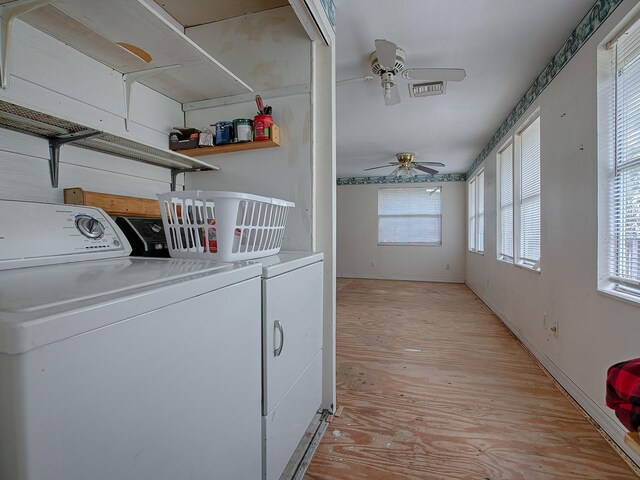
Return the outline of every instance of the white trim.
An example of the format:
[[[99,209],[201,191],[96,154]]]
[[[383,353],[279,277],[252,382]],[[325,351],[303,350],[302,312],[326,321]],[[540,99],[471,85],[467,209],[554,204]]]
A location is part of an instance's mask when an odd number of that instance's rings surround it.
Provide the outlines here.
[[[522,343],[542,365],[548,372],[566,391],[604,432],[614,441],[616,445],[640,467],[640,458],[625,444],[624,439],[627,432],[619,423],[615,421],[577,385],[545,354],[526,338],[524,334],[494,305],[485,298],[467,282],[466,284],[473,293],[485,303],[489,308],[502,322]]]
[[[253,102],[257,94],[261,95],[262,97],[271,99],[274,98],[287,97],[304,94],[311,94],[312,88],[310,84],[299,84],[290,86],[241,94],[187,103],[183,104],[183,112],[212,108],[226,105],[230,105],[249,102]]]
[[[621,301],[636,307],[640,306],[640,298],[636,296],[627,294],[623,292],[617,291],[613,289],[613,285],[611,284],[607,287],[598,288],[597,292],[618,301]]]
[[[335,33],[323,8],[319,0],[288,0],[295,13],[309,37],[312,41],[321,42],[327,45],[331,45],[335,40]]]

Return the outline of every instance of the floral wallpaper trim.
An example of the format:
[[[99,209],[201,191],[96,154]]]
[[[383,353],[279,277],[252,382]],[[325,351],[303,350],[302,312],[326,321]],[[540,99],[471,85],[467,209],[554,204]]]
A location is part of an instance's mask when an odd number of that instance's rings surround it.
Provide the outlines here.
[[[496,132],[488,143],[474,161],[466,173],[467,178],[471,177],[474,172],[516,123],[535,100],[593,34],[619,5],[624,0],[597,0],[560,49],[540,74]]]
[[[463,173],[456,173],[453,174],[420,175],[412,178],[404,178],[384,176],[368,177],[360,177],[338,178],[337,181],[337,185],[354,185],[377,184],[390,184],[413,183],[421,183],[450,182],[465,181],[467,176]]]

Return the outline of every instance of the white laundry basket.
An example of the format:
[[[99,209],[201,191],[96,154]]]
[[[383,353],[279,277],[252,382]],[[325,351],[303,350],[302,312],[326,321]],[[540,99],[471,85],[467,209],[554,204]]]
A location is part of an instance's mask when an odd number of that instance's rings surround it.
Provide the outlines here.
[[[218,260],[228,262],[253,259],[277,254],[281,248],[287,216],[294,203],[283,200],[236,192],[212,191],[196,191],[171,192],[158,195],[169,253],[174,258]]]

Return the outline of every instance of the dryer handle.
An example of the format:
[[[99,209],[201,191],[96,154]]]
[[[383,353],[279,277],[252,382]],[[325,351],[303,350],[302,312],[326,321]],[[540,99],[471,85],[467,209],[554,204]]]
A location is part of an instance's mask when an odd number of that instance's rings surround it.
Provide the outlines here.
[[[276,345],[276,338],[275,331],[274,332],[274,356],[276,357],[280,356],[284,345],[284,342],[285,338],[283,328],[281,323],[278,319],[274,323],[274,330],[278,330],[280,334],[280,344],[277,348]]]

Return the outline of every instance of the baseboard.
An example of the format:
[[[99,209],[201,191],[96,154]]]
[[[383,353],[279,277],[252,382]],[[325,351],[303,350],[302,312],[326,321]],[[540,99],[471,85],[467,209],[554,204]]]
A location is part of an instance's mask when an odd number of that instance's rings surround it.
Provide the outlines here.
[[[452,283],[465,284],[465,278],[429,278],[407,277],[385,276],[377,275],[338,273],[336,273],[337,278],[369,279],[376,280],[387,280],[410,281],[430,282],[437,283]]]
[[[472,285],[466,284],[473,291],[475,295],[483,301],[503,323],[522,343],[526,347],[542,366],[605,434],[609,436],[617,448],[625,453],[638,469],[640,466],[640,457],[625,443],[624,439],[627,432],[624,428],[605,413],[603,409],[573,382],[548,356],[529,341],[520,329],[516,326],[501,312],[499,308],[474,289]]]

